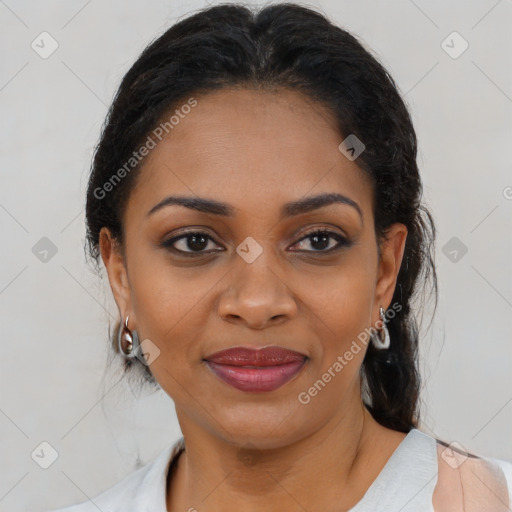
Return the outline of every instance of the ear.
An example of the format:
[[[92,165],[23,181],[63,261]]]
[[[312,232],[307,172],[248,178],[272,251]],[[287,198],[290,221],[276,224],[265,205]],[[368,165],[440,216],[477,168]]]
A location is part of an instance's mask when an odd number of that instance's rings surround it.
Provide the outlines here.
[[[102,259],[107,271],[108,277],[114,298],[116,302],[120,312],[122,323],[127,314],[132,315],[130,311],[130,289],[124,258],[118,244],[108,228],[104,227],[100,230],[99,241],[99,246]]]
[[[379,311],[381,306],[386,310],[391,303],[396,286],[397,277],[400,269],[403,257],[408,230],[404,224],[396,223],[391,226],[387,232],[387,239],[382,242],[381,249],[381,257],[378,266],[378,274],[376,286],[373,317],[375,318],[373,325],[380,319]]]

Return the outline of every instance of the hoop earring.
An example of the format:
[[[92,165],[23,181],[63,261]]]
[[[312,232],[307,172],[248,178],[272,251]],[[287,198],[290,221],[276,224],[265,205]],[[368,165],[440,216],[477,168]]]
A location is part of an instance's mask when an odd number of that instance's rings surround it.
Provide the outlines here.
[[[138,335],[136,330],[130,331],[128,328],[128,324],[129,314],[126,318],[124,325],[125,326],[121,325],[118,332],[118,347],[120,352],[124,357],[129,359],[136,357],[139,346],[139,340]]]
[[[371,339],[374,347],[380,350],[384,349],[388,349],[390,345],[390,339],[389,332],[385,324],[386,322],[385,315],[385,311],[381,306],[379,311],[381,319],[383,323],[383,328],[378,332],[378,336],[373,330],[371,333]]]

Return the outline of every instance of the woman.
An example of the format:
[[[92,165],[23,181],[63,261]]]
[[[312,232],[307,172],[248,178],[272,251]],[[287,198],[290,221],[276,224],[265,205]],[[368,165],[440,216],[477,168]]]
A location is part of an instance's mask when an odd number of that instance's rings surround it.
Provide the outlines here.
[[[177,23],[146,48],[124,78],[109,113],[95,156],[87,194],[87,239],[91,256],[105,265],[121,319],[112,341],[128,372],[137,371],[173,398],[183,437],[151,462],[95,498],[60,512],[115,511],[316,511],[510,511],[512,462],[481,458],[434,438],[419,429],[418,328],[411,302],[429,279],[437,299],[437,284],[433,258],[435,229],[432,217],[421,201],[422,186],[416,162],[417,143],[412,121],[391,77],[357,39],[311,9],[293,4],[272,4],[255,12],[244,6],[229,4],[207,8]]]

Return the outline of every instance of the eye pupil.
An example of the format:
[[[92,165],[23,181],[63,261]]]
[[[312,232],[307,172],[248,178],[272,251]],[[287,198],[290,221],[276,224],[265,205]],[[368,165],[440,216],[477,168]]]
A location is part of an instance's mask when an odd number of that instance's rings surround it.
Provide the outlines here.
[[[195,234],[194,234],[187,236],[187,245],[189,249],[200,251],[204,249],[207,245],[208,241],[208,237],[200,234],[199,235]],[[193,239],[192,243],[189,242]]]
[[[330,236],[326,234],[313,234],[315,235],[311,235],[312,245],[314,247],[317,249],[325,249],[329,244],[328,239],[329,241]],[[314,245],[320,240],[320,247]]]

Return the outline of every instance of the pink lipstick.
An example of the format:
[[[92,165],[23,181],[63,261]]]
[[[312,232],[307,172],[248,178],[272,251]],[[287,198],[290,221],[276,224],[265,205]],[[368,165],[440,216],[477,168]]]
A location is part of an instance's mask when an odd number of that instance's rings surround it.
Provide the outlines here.
[[[242,347],[237,347],[217,352],[204,359],[207,365],[220,379],[238,389],[247,392],[261,392],[274,390],[283,385],[297,375],[306,362],[308,358],[303,354],[276,346],[254,349]]]

